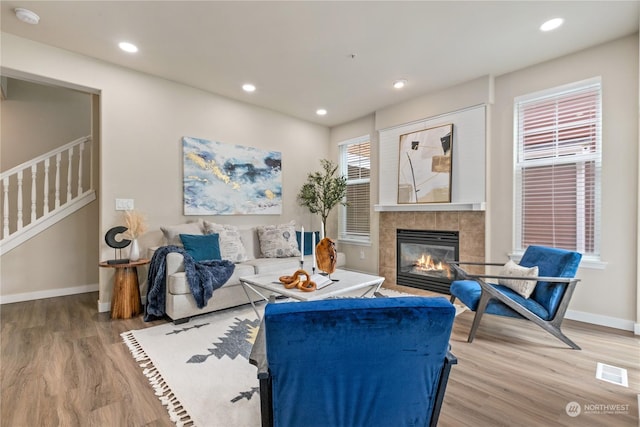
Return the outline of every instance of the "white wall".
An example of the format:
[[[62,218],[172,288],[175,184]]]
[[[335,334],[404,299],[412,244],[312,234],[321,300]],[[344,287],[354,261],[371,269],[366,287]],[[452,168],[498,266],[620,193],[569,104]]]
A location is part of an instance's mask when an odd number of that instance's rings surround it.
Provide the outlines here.
[[[378,162],[378,135],[375,129],[375,116],[372,114],[331,129],[332,160],[339,162],[339,151],[338,144],[347,140],[366,135],[370,135],[371,151],[371,162],[372,168],[370,182],[370,201],[372,205],[378,203],[378,175],[376,166]],[[371,244],[355,244],[338,241],[338,249],[346,254],[347,268],[355,270],[374,274],[378,273],[378,216],[372,209],[370,218],[371,236]],[[335,228],[329,230],[331,236],[337,236],[339,231]],[[332,217],[336,217],[339,209],[337,207],[332,213]]]
[[[10,69],[97,89],[100,93],[101,124],[100,211],[100,230],[94,241],[99,246],[101,259],[113,258],[113,253],[103,242],[103,235],[111,227],[122,223],[120,214],[114,210],[114,198],[131,198],[135,200],[135,207],[147,215],[150,228],[156,230],[162,225],[180,223],[193,218],[182,216],[182,159],[181,136],[191,136],[283,152],[283,214],[274,216],[230,216],[208,217],[213,221],[246,225],[261,223],[280,223],[294,219],[306,227],[310,227],[311,215],[296,203],[297,192],[308,171],[320,168],[319,159],[329,155],[329,129],[271,111],[228,99],[206,92],[55,48],[3,33],[2,38],[2,66]],[[113,269],[101,269],[100,274],[100,303],[110,301]]]
[[[493,134],[488,156],[492,165],[488,179],[489,187],[488,205],[492,207],[487,226],[487,233],[492,239],[487,253],[495,259],[503,259],[511,251],[513,236],[513,220],[510,208],[513,204],[512,164],[513,160],[513,99],[517,96],[597,76],[602,76],[603,161],[602,166],[602,237],[601,258],[608,265],[603,269],[581,268],[578,275],[582,279],[570,304],[570,317],[631,329],[636,316],[636,273],[638,182],[638,34],[498,77],[495,81],[495,101],[491,126]]]
[[[376,120],[375,127],[379,130],[396,126],[460,110],[473,106],[491,103],[492,78],[487,75],[477,79],[439,91],[419,96],[411,100],[382,109],[376,112]]]
[[[1,102],[2,113],[1,122],[0,169],[4,171],[67,143],[91,133],[91,102],[90,95],[76,91],[9,78],[7,79],[8,97]]]

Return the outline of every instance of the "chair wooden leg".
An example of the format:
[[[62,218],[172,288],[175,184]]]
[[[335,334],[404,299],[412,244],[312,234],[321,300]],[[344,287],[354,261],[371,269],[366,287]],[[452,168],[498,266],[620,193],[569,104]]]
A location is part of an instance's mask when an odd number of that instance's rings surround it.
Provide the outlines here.
[[[581,348],[564,334],[560,329],[560,328],[548,322],[539,322],[535,320],[537,319],[532,319],[533,321],[545,330],[569,346],[573,349],[577,350],[581,350]]]
[[[490,297],[486,292],[482,292],[481,297],[478,303],[473,323],[469,334],[468,341],[470,344],[474,338],[482,317],[486,308],[487,304],[490,299]]]
[[[579,346],[570,339],[559,329],[562,321],[562,316],[552,321],[546,321],[527,310],[523,306],[508,304],[506,301],[505,304],[516,311],[526,319],[532,322],[551,334],[575,350],[582,350]]]

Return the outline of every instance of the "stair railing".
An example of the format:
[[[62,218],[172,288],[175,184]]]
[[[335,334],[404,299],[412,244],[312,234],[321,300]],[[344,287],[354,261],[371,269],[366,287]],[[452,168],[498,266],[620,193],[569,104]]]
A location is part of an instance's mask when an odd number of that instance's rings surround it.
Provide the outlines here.
[[[79,200],[91,195],[95,196],[93,178],[93,144],[90,136],[85,136],[26,162],[0,174],[0,181],[3,187],[2,208],[3,216],[1,244],[4,246],[10,240],[46,221]],[[6,252],[3,247],[2,253]]]

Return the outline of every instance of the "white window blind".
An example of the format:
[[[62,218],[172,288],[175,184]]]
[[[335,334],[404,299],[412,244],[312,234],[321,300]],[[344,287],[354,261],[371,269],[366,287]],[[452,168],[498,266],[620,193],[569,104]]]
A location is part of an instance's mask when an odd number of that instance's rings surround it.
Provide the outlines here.
[[[371,214],[370,193],[371,154],[369,135],[343,142],[340,146],[340,164],[342,173],[347,179],[347,189],[346,200],[347,206],[341,206],[340,213],[340,225],[339,236],[340,240],[359,242],[365,243],[370,241],[370,218]]]
[[[516,252],[520,252],[530,245],[543,245],[579,251],[585,255],[599,257],[600,227],[601,126],[601,87],[600,78],[586,81],[540,93],[517,98],[515,105],[515,121],[516,145],[515,174],[516,186],[515,229]]]

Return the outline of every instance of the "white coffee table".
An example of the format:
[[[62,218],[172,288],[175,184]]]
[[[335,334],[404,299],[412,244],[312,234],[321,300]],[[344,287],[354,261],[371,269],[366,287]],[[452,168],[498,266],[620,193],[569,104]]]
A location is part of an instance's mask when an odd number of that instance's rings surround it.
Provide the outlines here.
[[[350,293],[354,291],[363,290],[363,292],[356,295],[360,297],[372,296],[379,290],[385,278],[368,274],[344,270],[337,270],[329,276],[335,281],[321,289],[311,292],[302,291],[296,288],[288,289],[277,279],[285,275],[291,275],[292,271],[269,273],[242,277],[239,279],[247,297],[259,318],[260,316],[253,300],[249,295],[249,289],[267,301],[277,297],[282,296],[301,301],[307,301],[327,299]]]

